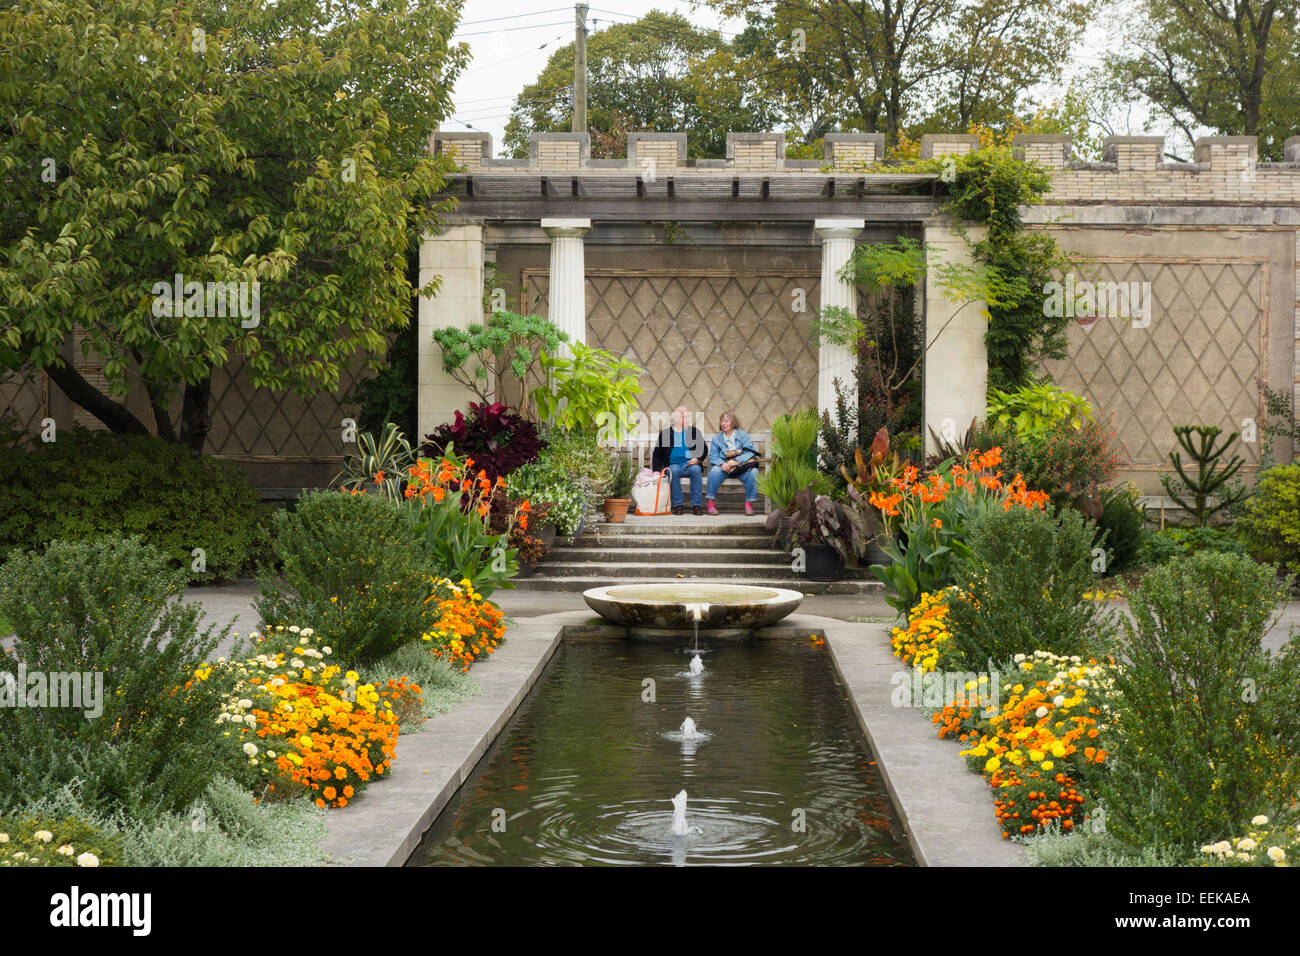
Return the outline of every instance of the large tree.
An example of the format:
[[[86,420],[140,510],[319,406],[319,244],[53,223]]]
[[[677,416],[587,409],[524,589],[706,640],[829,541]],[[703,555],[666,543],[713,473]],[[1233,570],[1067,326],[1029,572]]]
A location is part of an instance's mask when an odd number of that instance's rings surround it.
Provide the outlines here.
[[[749,0],[701,0],[726,15],[745,18],[751,25],[761,24],[770,34],[748,59],[747,76],[772,98],[794,100],[780,112],[794,114],[811,90],[825,91],[819,102],[823,115],[841,117],[841,128],[883,133],[892,145],[905,133],[964,130],[974,124],[997,125],[1024,111],[1032,88],[1059,78],[1071,48],[1080,36],[1095,0],[1065,0],[1047,5],[1038,0]]]
[[[0,213],[0,369],[43,370],[74,401],[115,431],[144,433],[152,428],[123,401],[136,376],[149,396],[153,430],[201,451],[207,431],[211,373],[236,355],[243,356],[253,384],[308,393],[337,387],[340,370],[357,352],[382,357],[388,332],[406,324],[412,289],[406,275],[408,249],[438,220],[429,198],[443,187],[450,161],[427,154],[427,136],[450,110],[450,87],[469,55],[447,44],[462,11],[460,0],[13,0],[0,9],[0,125]],[[186,295],[184,315],[159,308],[161,286],[179,276],[196,283],[258,283],[259,313],[231,316],[222,302]],[[100,393],[62,354],[73,333],[84,333],[86,350],[103,357],[110,394]],[[173,426],[174,395],[183,390],[179,431]]]
[[[593,156],[618,155],[629,131],[689,131],[691,153],[701,157],[724,157],[727,131],[767,131],[775,117],[754,88],[734,84],[715,86],[706,81],[711,74],[699,68],[704,61],[729,51],[728,42],[716,31],[697,28],[680,15],[653,11],[635,23],[618,24],[590,33],[587,44],[588,84],[588,128],[593,138]],[[553,52],[541,74],[518,95],[505,131],[505,150],[515,157],[527,156],[529,134],[543,132],[566,132],[571,129],[574,46],[570,44]]]
[[[1124,24],[1129,47],[1105,60],[1109,90],[1131,98],[1136,91],[1154,108],[1155,118],[1170,121],[1191,142],[1206,129],[1222,135],[1259,135],[1261,159],[1282,160],[1284,140],[1300,129],[1300,7],[1295,0],[1139,0],[1136,13]]]

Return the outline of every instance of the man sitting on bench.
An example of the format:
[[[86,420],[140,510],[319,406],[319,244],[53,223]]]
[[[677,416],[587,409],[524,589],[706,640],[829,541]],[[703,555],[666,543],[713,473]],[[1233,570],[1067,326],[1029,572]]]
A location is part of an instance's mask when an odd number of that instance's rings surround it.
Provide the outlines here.
[[[702,462],[707,458],[708,446],[702,433],[696,428],[687,424],[690,416],[689,410],[685,405],[674,408],[672,424],[661,431],[652,455],[651,467],[657,473],[669,469],[670,497],[673,515],[682,515],[684,507],[680,481],[683,476],[690,478],[692,513],[697,516],[702,514],[703,479]]]

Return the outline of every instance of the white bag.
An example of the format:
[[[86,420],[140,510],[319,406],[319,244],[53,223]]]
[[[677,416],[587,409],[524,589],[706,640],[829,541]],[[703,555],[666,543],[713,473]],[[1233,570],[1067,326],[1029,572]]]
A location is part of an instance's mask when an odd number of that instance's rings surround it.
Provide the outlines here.
[[[636,515],[649,516],[667,514],[671,512],[671,501],[669,472],[665,470],[656,479],[644,484],[639,484],[631,490]]]

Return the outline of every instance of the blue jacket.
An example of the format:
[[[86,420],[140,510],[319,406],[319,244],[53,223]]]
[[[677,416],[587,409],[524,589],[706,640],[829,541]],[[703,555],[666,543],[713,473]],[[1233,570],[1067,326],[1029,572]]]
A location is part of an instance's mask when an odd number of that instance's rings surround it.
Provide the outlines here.
[[[725,461],[726,437],[720,430],[713,438],[710,444],[709,459],[711,465],[720,466]],[[741,429],[733,429],[732,436],[738,448],[753,448],[753,443],[748,433]],[[755,451],[743,451],[740,455],[734,459],[738,463],[743,463],[755,457]]]

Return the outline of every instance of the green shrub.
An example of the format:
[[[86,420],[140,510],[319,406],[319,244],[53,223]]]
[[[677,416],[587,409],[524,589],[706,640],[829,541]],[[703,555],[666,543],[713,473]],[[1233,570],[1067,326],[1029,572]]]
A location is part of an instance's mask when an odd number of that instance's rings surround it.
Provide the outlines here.
[[[471,674],[464,672],[446,660],[434,657],[428,644],[421,640],[397,649],[369,668],[363,676],[366,681],[382,685],[388,680],[406,677],[420,685],[423,703],[422,717],[427,718],[446,713],[457,703],[478,693],[479,685]],[[420,728],[422,720],[416,725],[402,725],[403,734]]]
[[[1259,477],[1255,495],[1245,505],[1246,514],[1236,525],[1252,554],[1264,561],[1281,563],[1292,573],[1300,573],[1300,464],[1280,465],[1265,471]]]
[[[1001,427],[1014,428],[1019,435],[1031,441],[1042,440],[1064,424],[1076,429],[1092,419],[1092,407],[1088,400],[1044,381],[1007,391],[989,389],[988,418]]]
[[[25,814],[12,816],[0,816],[0,866],[85,867],[105,867],[122,865],[123,849],[121,838],[87,821],[71,816],[59,818],[54,816]]]
[[[1090,640],[1108,634],[1112,627],[1107,611],[1099,603],[1084,598],[1084,593],[1096,586],[1097,575],[1092,570],[1093,527],[1078,513],[1067,509],[1058,513],[1014,507],[1006,511],[995,509],[975,518],[966,537],[969,553],[960,560],[957,578],[961,593],[950,602],[947,620],[952,639],[945,644],[944,665],[982,667],[990,660],[996,663],[1037,649],[1065,655],[1081,654]]]
[[[81,707],[0,707],[0,809],[18,806],[33,796],[76,779],[85,805],[137,816],[185,807],[203,790],[225,758],[214,721],[228,687],[222,681],[192,681],[195,667],[211,655],[226,632],[198,631],[201,605],[168,600],[184,591],[186,574],[171,568],[164,553],[133,538],[110,536],[82,541],[55,541],[42,553],[15,551],[0,570],[0,609],[17,634],[13,655],[0,655],[0,674],[16,675],[20,666],[30,673],[92,675]]]
[[[1176,559],[1147,573],[1140,588],[1128,595],[1131,614],[1105,651],[1123,663],[1113,676],[1112,725],[1102,729],[1110,773],[1101,782],[1109,832],[1129,847],[1163,845],[1193,851],[1205,841],[1232,837],[1244,821],[1261,812],[1282,823],[1294,817],[1294,802],[1300,779],[1300,643],[1294,637],[1278,655],[1262,649],[1261,642],[1285,593],[1270,566],[1261,566],[1244,557],[1206,551]]]
[[[283,565],[282,578],[264,568],[259,577],[261,594],[253,603],[264,624],[310,626],[334,649],[334,658],[354,664],[368,663],[419,637],[435,620],[425,601],[432,592],[432,580],[441,576],[422,546],[421,536],[406,508],[376,496],[324,490],[303,495],[295,509],[274,515],[274,553]]]
[[[1139,564],[1156,566],[1163,564],[1175,557],[1188,555],[1202,551],[1241,555],[1247,555],[1247,547],[1229,530],[1212,527],[1167,527],[1159,531],[1147,532],[1139,546],[1137,558]]]
[[[1107,489],[1102,492],[1100,498],[1102,510],[1096,521],[1097,527],[1095,545],[1101,545],[1104,539],[1107,554],[1106,569],[1108,573],[1117,573],[1125,571],[1136,563],[1139,550],[1145,537],[1145,514],[1137,502],[1138,490],[1134,485],[1121,489]]]
[[[584,514],[592,511],[604,497],[606,489],[614,477],[615,461],[607,448],[603,447],[595,433],[579,431],[564,432],[553,430],[547,433],[548,446],[541,452],[538,463],[540,470],[570,484],[582,497]]]
[[[85,539],[112,533],[137,534],[169,556],[173,567],[184,568],[190,579],[207,581],[232,578],[247,569],[257,541],[264,533],[268,511],[240,468],[207,456],[197,457],[184,447],[154,437],[94,432],[79,428],[59,432],[55,442],[15,448],[0,447],[0,485],[7,490],[0,508],[0,561],[13,548],[37,548],[55,539]],[[203,548],[205,570],[195,570],[194,548]]]
[[[552,524],[559,535],[568,536],[574,532],[582,518],[586,507],[586,501],[582,492],[567,479],[547,465],[541,463],[520,466],[506,478],[506,493],[510,498],[530,500],[534,505],[549,505],[546,521]]]
[[[1012,427],[983,423],[978,426],[973,437],[974,447],[985,451],[996,446],[1002,448],[1002,469],[1008,477],[1020,473],[1029,489],[1046,492],[1055,506],[1079,507],[1083,503],[1099,496],[1103,488],[1115,478],[1120,460],[1120,448],[1117,436],[1107,422],[1084,421],[1077,429],[1066,420],[1044,424],[1041,437],[1032,438],[1018,434]]]

